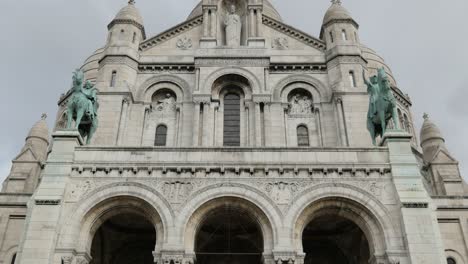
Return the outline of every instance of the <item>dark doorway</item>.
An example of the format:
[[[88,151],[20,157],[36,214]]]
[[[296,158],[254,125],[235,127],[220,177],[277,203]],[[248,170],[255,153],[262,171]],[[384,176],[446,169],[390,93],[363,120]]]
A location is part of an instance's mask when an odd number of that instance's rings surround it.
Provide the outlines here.
[[[111,218],[105,222],[101,226],[97,231],[93,240],[91,252],[92,260],[89,264],[153,264],[154,260],[152,252],[155,250],[156,234],[154,227],[151,223],[142,216],[135,214],[121,214]]]
[[[197,264],[262,264],[263,242],[263,238],[261,230],[257,222],[250,217],[247,213],[230,207],[226,207],[212,212],[202,224],[197,234],[195,244],[197,260]]]
[[[321,263],[326,264],[368,264],[370,257],[368,241],[360,228],[351,221],[341,217],[335,216],[323,216],[315,219],[307,225],[303,233],[303,248],[306,255],[305,264]]]

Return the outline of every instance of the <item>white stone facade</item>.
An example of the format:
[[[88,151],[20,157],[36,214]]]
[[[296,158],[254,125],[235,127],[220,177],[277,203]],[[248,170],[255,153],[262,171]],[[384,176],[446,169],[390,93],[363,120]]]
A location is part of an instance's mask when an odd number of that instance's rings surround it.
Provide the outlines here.
[[[147,39],[142,19],[132,0],[110,24],[107,44],[87,60],[82,69],[99,90],[99,127],[90,145],[85,145],[77,131],[64,130],[68,94],[61,97],[49,155],[44,136],[30,135],[28,139],[41,139],[28,144],[17,159],[0,195],[0,236],[3,242],[0,249],[0,262],[23,264],[107,264],[103,252],[99,258],[93,256],[94,242],[103,225],[115,217],[124,214],[140,215],[154,228],[155,242],[151,252],[154,263],[176,264],[203,263],[197,244],[205,220],[227,207],[255,219],[262,237],[261,262],[269,264],[314,263],[304,234],[318,228],[314,221],[334,219],[353,224],[364,242],[361,252],[353,252],[352,241],[336,240],[349,264],[441,264],[450,261],[468,264],[468,214],[465,184],[459,173],[458,164],[445,147],[440,131],[427,119],[421,135],[422,149],[418,147],[411,114],[411,101],[397,86],[389,68],[375,52],[360,43],[358,25],[337,0],[327,12],[319,39],[284,24],[279,14],[267,0],[244,0],[236,2],[236,11],[242,23],[239,47],[227,47],[223,23],[230,0],[202,0],[186,21],[156,36]],[[369,98],[362,74],[372,75],[383,66],[390,76],[404,131],[390,130],[380,141],[380,147],[373,146],[366,125]],[[232,100],[238,104],[232,111]]]

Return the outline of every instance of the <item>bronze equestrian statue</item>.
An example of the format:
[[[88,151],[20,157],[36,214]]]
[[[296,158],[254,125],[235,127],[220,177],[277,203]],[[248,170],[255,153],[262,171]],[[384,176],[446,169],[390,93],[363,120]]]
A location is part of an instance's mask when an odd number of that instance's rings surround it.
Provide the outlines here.
[[[367,127],[371,135],[374,146],[377,145],[376,140],[377,136],[383,137],[386,131],[388,123],[392,118],[393,120],[395,129],[399,129],[396,107],[396,100],[391,89],[389,80],[384,68],[380,68],[378,72],[377,76],[372,76],[370,80],[367,80],[363,71],[363,78],[368,88],[368,93],[370,97],[368,114],[367,117]]]
[[[88,81],[84,84],[84,73],[80,70],[76,70],[73,74],[73,81],[72,94],[67,105],[67,116],[68,120],[67,125],[67,129],[77,129],[82,137],[86,139],[86,144],[89,144],[98,126],[98,122],[97,111],[99,106],[97,98],[98,90]],[[73,121],[75,121],[75,125],[73,128]]]

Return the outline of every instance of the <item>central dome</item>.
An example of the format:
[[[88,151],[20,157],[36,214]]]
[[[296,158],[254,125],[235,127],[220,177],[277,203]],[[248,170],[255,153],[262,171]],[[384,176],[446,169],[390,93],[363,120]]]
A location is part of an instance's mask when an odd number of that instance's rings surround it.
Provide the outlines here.
[[[282,21],[282,19],[278,12],[270,2],[269,0],[263,0],[263,14],[269,17],[279,21]],[[200,2],[193,10],[187,19],[188,20],[190,20],[196,17],[201,16],[203,15],[202,6],[202,2]]]

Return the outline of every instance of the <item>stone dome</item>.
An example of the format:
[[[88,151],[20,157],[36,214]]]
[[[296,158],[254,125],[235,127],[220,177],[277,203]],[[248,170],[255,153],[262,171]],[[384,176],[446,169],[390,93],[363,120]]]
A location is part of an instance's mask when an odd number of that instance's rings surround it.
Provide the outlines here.
[[[114,19],[115,20],[131,20],[136,22],[141,25],[143,25],[143,19],[138,9],[136,8],[134,0],[130,0],[127,6],[123,7],[118,13]]]
[[[347,9],[343,7],[339,1],[335,1],[332,5],[326,12],[323,21],[323,25],[327,24],[328,23],[333,20],[342,19],[352,19],[351,15]]]
[[[423,146],[427,141],[432,140],[437,140],[443,142],[441,143],[445,142],[445,139],[444,139],[440,130],[429,118],[427,114],[425,114],[424,119],[425,119],[421,129],[420,140],[421,138],[421,146]]]
[[[269,0],[263,0],[263,14],[269,17],[279,21],[283,21],[280,15],[276,9],[274,7]],[[202,6],[202,2],[200,2],[193,10],[190,14],[187,20],[190,20],[196,17],[203,15]]]
[[[385,62],[385,60],[373,50],[366,46],[361,44],[361,49],[363,58],[369,63],[367,65],[369,72],[370,75],[375,75],[377,74],[377,70],[383,67],[387,73],[390,79],[390,84],[391,82],[392,86],[395,86],[396,88],[397,84],[391,69]]]
[[[85,79],[93,82],[97,80],[97,77],[99,69],[99,62],[103,56],[105,48],[101,48],[97,50],[89,57],[88,57],[81,68],[85,75]]]
[[[26,139],[27,140],[31,138],[37,138],[42,139],[48,142],[49,140],[49,131],[48,126],[46,122],[46,116],[47,115],[43,114],[42,118],[32,127]]]

